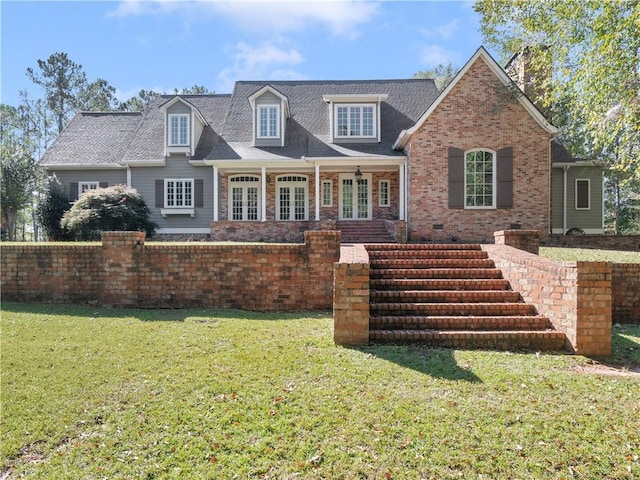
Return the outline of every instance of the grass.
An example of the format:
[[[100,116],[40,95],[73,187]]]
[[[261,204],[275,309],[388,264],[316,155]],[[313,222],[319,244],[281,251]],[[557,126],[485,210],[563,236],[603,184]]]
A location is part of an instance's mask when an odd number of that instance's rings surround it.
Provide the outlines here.
[[[604,261],[616,263],[640,263],[640,252],[619,251],[607,250],[576,248],[540,247],[540,256],[546,257],[554,260],[563,261]]]
[[[3,303],[2,319],[1,462],[0,478],[65,479],[277,478],[284,479],[551,478],[615,479],[640,477],[640,378],[577,374],[574,367],[592,362],[584,357],[555,354],[518,353],[395,347],[342,348],[334,346],[331,336],[332,319],[323,313],[265,315],[236,311],[192,310],[131,310]],[[640,326],[615,327],[613,364],[640,364]]]

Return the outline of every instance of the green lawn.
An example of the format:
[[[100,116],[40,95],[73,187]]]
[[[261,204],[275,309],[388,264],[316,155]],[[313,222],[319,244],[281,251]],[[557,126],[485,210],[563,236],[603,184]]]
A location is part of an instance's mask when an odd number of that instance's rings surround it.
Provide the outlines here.
[[[540,256],[546,257],[554,260],[563,261],[605,261],[617,263],[640,263],[640,252],[605,250],[578,248],[541,247],[540,247]]]
[[[324,313],[264,315],[235,311],[193,310],[131,310],[3,303],[2,307],[1,368],[1,478],[66,479],[264,478],[275,479],[421,479],[471,478],[498,479],[609,479],[640,478],[640,377],[576,373],[594,360],[561,354],[509,353],[399,347],[340,348],[332,345],[332,319]],[[614,356],[606,362],[631,370],[640,364],[640,326],[615,327]]]

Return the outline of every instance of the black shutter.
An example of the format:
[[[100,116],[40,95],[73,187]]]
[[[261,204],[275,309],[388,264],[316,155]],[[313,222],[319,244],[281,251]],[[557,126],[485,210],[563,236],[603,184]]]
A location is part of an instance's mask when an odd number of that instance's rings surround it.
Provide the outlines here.
[[[163,208],[164,206],[164,180],[162,179],[159,179],[155,180],[155,206],[159,208]]]
[[[107,188],[108,186],[108,182],[99,182],[99,187],[102,188]]]
[[[78,200],[78,190],[79,186],[78,182],[72,182],[71,184],[70,182],[69,199],[72,202]]]
[[[506,147],[497,151],[496,169],[497,181],[497,187],[496,204],[497,208],[513,208],[513,147]]]
[[[449,208],[454,209],[463,209],[465,204],[464,179],[465,166],[464,157],[464,150],[453,147],[449,147],[448,152],[448,198]]]
[[[204,205],[203,179],[194,179],[194,207],[199,208],[203,207]]]

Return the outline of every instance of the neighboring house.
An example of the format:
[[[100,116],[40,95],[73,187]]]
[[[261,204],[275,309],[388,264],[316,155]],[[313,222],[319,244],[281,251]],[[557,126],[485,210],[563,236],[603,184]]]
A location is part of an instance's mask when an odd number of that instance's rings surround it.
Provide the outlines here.
[[[148,203],[159,234],[204,235],[223,240],[300,241],[304,230],[323,228],[343,228],[356,222],[383,223],[397,239],[413,241],[491,241],[495,230],[517,228],[538,230],[545,235],[551,230],[551,142],[557,130],[524,95],[514,95],[514,83],[484,49],[480,48],[441,93],[432,80],[314,81],[238,81],[231,95],[162,95],[142,113],[77,113],[40,162],[74,201],[84,190],[120,183],[135,187]]]

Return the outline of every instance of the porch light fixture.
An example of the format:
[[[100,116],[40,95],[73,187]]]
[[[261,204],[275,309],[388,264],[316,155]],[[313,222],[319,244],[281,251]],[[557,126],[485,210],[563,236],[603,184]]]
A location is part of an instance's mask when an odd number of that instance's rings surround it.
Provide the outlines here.
[[[361,173],[360,169],[358,165],[356,172],[355,171],[355,176],[356,182],[360,183],[361,180],[363,175],[362,176],[362,171]]]

